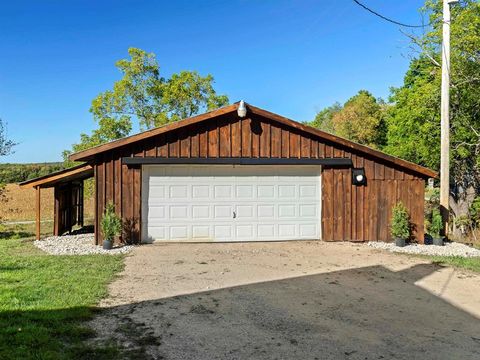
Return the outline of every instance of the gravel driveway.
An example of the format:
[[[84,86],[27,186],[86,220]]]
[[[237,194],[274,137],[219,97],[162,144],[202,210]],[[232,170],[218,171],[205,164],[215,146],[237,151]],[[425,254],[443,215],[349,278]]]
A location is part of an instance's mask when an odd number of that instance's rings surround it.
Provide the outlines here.
[[[137,248],[127,257],[125,270],[121,277],[110,286],[110,296],[100,305],[106,308],[91,322],[99,337],[93,341],[101,343],[112,337],[132,358],[173,359],[393,359],[476,359],[480,358],[480,277],[471,273],[431,264],[422,259],[388,253],[361,244],[312,242],[280,242],[276,243],[190,244],[145,245]]]

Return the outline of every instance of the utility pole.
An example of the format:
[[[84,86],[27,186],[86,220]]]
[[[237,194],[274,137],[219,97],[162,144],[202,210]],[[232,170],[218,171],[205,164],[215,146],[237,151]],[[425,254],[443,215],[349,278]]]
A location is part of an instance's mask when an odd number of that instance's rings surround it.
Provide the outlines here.
[[[449,98],[450,76],[450,23],[451,19],[450,12],[450,5],[459,0],[443,0],[443,30],[442,53],[442,72],[441,95],[441,153],[440,176],[440,206],[444,225],[445,235],[448,236],[449,206],[449,169],[450,165],[449,156],[450,143],[449,136]]]

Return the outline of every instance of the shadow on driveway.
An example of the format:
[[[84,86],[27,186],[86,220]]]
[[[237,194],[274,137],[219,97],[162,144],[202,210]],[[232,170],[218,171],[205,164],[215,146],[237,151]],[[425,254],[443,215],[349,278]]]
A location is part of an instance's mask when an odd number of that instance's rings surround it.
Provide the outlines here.
[[[415,282],[438,270],[440,266],[433,264],[419,264],[401,271],[395,272],[381,266],[364,267],[252,284],[113,307],[105,310],[92,323],[100,343],[114,336],[119,346],[142,353],[142,358],[190,359],[480,359],[480,320],[417,286]]]

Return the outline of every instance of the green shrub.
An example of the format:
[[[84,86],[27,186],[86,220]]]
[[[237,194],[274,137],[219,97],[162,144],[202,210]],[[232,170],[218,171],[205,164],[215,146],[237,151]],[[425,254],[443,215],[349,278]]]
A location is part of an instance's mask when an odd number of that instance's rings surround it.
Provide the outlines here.
[[[440,205],[439,198],[440,195],[439,188],[428,188],[428,186],[425,190],[424,214],[424,221],[425,229],[429,229],[431,225],[432,213],[433,209],[437,209]]]
[[[469,215],[471,219],[472,223],[472,225],[476,227],[480,225],[480,197],[475,197],[475,198],[470,206],[469,211]]]
[[[104,239],[112,241],[114,237],[121,234],[122,227],[122,223],[120,218],[115,212],[115,205],[111,202],[107,204],[105,211],[101,220],[101,228]]]
[[[432,212],[432,219],[431,224],[429,229],[430,233],[433,237],[438,238],[440,237],[440,234],[443,228],[443,224],[442,217],[440,213],[439,209],[433,209]]]
[[[391,230],[391,234],[393,238],[400,238],[406,240],[410,238],[410,221],[408,212],[406,208],[402,202],[398,202],[392,209]]]

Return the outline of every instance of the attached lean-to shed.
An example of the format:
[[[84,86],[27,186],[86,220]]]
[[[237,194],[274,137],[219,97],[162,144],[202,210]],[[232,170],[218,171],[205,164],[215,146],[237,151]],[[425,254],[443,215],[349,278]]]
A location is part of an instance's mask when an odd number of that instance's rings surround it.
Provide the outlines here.
[[[107,202],[113,202],[124,223],[123,242],[176,241],[260,241],[314,239],[341,241],[390,241],[389,226],[392,206],[401,200],[410,212],[414,238],[422,243],[424,234],[424,218],[423,209],[425,180],[436,175],[434,171],[324,132],[248,104],[238,103],[73,154],[69,159],[90,165],[94,168],[96,206],[95,233],[96,243],[103,242],[99,224]]]
[[[85,163],[71,168],[58,171],[51,174],[22,182],[20,186],[24,188],[34,188],[36,191],[36,199],[35,203],[36,213],[36,238],[40,240],[41,228],[41,189],[48,188],[54,188],[54,221],[53,234],[57,236],[70,231],[75,225],[84,226],[84,180],[93,177],[93,167]]]

